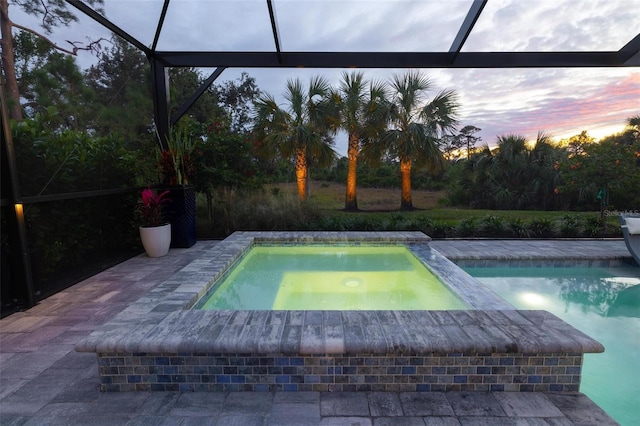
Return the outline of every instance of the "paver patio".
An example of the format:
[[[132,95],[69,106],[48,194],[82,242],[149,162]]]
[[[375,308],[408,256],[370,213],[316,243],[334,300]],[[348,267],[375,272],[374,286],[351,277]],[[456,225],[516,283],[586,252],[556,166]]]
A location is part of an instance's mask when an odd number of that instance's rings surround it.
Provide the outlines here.
[[[137,299],[196,258],[217,241],[200,241],[191,249],[173,249],[166,258],[152,259],[140,255],[81,282],[41,302],[35,307],[0,320],[0,425],[56,425],[61,424],[86,425],[197,425],[393,425],[434,424],[449,425],[552,424],[609,425],[617,423],[581,393],[494,393],[472,392],[422,393],[347,392],[337,393],[302,392],[188,393],[174,392],[100,393],[95,354],[74,352],[74,345]],[[631,258],[622,240],[573,241],[459,241],[433,241],[431,246],[448,257],[486,258],[491,252],[496,258],[545,256],[550,257],[607,258]]]

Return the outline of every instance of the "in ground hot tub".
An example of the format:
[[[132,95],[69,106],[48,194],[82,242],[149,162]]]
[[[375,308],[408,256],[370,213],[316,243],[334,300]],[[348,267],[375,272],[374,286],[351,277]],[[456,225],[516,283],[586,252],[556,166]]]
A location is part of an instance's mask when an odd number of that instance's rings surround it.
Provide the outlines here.
[[[429,237],[419,232],[297,232],[287,233],[237,232],[218,244],[166,281],[158,285],[76,346],[77,351],[96,352],[102,391],[457,391],[578,391],[582,361],[584,352],[603,352],[602,345],[546,311],[519,311],[429,246]],[[389,308],[384,310],[278,309],[227,309],[203,310],[192,308],[251,247],[267,244],[328,245],[334,246],[365,245],[403,246],[469,308],[463,309],[414,310]],[[346,279],[345,287],[355,286],[356,280]],[[390,302],[394,292],[387,291]],[[296,297],[290,291],[286,298]]]
[[[297,245],[255,245],[237,263],[195,306],[199,309],[270,310],[454,310],[469,308],[404,245],[331,245],[323,244]]]

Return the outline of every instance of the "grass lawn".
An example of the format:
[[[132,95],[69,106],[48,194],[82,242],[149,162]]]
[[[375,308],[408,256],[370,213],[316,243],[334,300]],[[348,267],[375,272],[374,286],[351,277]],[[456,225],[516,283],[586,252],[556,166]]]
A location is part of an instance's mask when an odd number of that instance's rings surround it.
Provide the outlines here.
[[[465,219],[481,219],[490,215],[503,217],[506,221],[518,219],[525,221],[540,219],[559,221],[568,215],[577,216],[583,219],[599,217],[599,212],[538,211],[506,210],[490,210],[452,207],[444,207],[441,202],[446,196],[446,191],[434,191],[412,190],[412,199],[415,210],[400,213],[409,217],[417,215],[426,216],[433,220],[454,225]],[[385,216],[391,213],[398,214],[400,203],[400,189],[388,188],[358,188],[357,195],[359,212],[344,212],[345,192],[345,184],[311,181],[309,192],[309,201],[328,214],[337,215],[344,215],[365,214],[375,216]],[[283,193],[297,195],[296,183],[271,185]],[[612,225],[618,225],[618,218],[610,217],[607,222]]]
[[[300,206],[295,183],[267,185],[264,190],[253,193],[231,193],[224,199],[215,204],[216,210],[212,216],[208,215],[204,204],[200,203],[198,221],[198,235],[204,238],[222,238],[237,230],[420,230],[435,238],[466,237],[509,238],[602,237],[621,237],[618,217],[608,217],[606,231],[599,222],[599,212],[538,211],[506,210],[482,210],[444,206],[445,191],[413,190],[412,195],[414,211],[400,211],[400,188],[359,188],[357,193],[359,212],[344,212],[345,184],[311,181],[308,202]]]

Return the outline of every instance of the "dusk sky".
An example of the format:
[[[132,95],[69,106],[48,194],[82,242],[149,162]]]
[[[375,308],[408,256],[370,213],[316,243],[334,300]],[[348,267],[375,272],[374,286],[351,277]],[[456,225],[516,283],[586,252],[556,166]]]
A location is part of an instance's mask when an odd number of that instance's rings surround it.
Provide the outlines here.
[[[426,69],[422,71],[434,81],[430,98],[442,89],[455,89],[461,105],[460,126],[473,125],[480,128],[483,141],[493,145],[498,135],[519,134],[533,140],[540,130],[556,138],[565,138],[585,131],[597,138],[621,131],[629,117],[640,114],[640,67],[615,68],[529,69]],[[434,51],[447,52],[471,4],[471,0],[322,0],[273,0],[283,51]],[[640,0],[489,0],[462,51],[521,51],[618,50],[640,33]],[[214,51],[218,50],[271,51],[275,49],[265,0],[171,0],[157,50]],[[105,0],[105,16],[146,45],[151,45],[163,0]],[[254,77],[260,89],[280,99],[288,79],[298,77],[306,84],[312,75],[323,74],[332,84],[339,85],[342,69],[285,69],[228,69],[218,78],[217,83],[237,78],[243,70]],[[100,37],[109,38],[109,32],[78,12],[79,22],[67,28],[56,29],[50,37],[62,46],[68,46],[64,40],[83,41]],[[9,0],[11,17],[17,23],[37,28],[37,20],[24,14]],[[391,75],[406,70],[362,69],[366,77],[387,81]],[[335,148],[343,155],[346,151],[346,136],[338,135]],[[82,52],[77,60],[80,65],[87,66],[96,58]],[[202,70],[205,77],[214,70]]]

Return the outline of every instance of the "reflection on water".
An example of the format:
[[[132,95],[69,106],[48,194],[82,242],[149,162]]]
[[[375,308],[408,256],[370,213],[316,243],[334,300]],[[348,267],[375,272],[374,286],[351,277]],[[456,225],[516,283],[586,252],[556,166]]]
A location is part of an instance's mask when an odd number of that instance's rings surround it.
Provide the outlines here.
[[[463,268],[519,309],[543,309],[551,312],[605,345],[605,352],[601,354],[585,354],[582,381],[580,390],[587,395],[622,425],[636,425],[640,415],[640,320],[640,267],[605,268]]]
[[[557,278],[553,279],[558,285],[560,298],[569,303],[579,304],[586,310],[593,310],[604,317],[613,316],[623,316],[640,318],[640,278],[615,277],[596,279],[581,277],[574,278]]]

